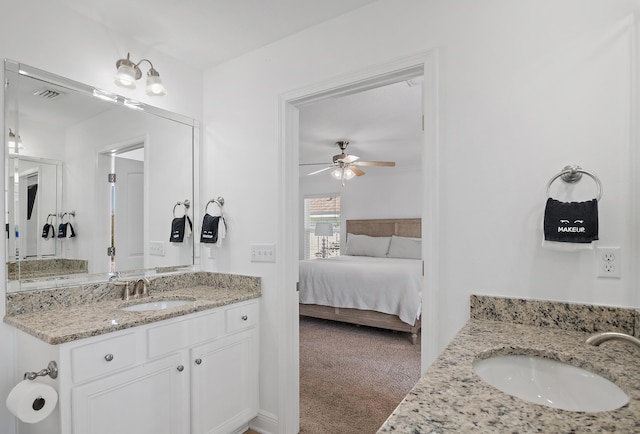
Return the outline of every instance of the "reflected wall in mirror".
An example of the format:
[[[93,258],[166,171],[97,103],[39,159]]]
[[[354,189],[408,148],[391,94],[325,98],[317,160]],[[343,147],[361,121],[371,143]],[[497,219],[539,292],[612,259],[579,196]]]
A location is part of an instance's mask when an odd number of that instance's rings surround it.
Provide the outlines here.
[[[9,60],[5,60],[6,89],[5,93],[6,157],[6,247],[8,291],[65,285],[70,281],[104,281],[116,273],[147,274],[176,267],[192,267],[195,263],[195,245],[193,236],[185,238],[182,243],[169,243],[174,204],[187,200],[197,205],[197,182],[193,170],[195,145],[198,139],[198,123],[194,120],[112,94]]]

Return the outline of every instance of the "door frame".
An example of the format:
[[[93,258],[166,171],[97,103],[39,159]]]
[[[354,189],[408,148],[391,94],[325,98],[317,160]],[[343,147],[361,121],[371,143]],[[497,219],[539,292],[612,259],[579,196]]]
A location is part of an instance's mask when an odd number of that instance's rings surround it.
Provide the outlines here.
[[[407,57],[397,59],[280,95],[279,100],[279,197],[278,242],[281,247],[277,274],[281,290],[277,296],[280,306],[277,341],[281,344],[278,349],[278,433],[299,432],[299,351],[298,296],[296,285],[298,280],[299,208],[299,151],[298,146],[299,106],[327,98],[346,95],[393,83],[424,74],[423,91],[423,172],[422,247],[424,273],[422,305],[421,372],[425,371],[438,355],[438,273],[439,185],[438,86],[438,52],[436,48]]]
[[[96,190],[98,195],[104,195],[104,200],[99,200],[99,207],[93,220],[109,228],[109,233],[108,237],[99,237],[96,241],[99,246],[94,253],[94,260],[98,263],[106,257],[106,248],[111,245],[109,241],[112,234],[112,230],[109,210],[111,198],[110,193],[104,187],[106,181],[101,170],[103,163],[110,159],[111,169],[112,171],[114,162],[112,159],[115,155],[140,148],[144,148],[143,175],[143,207],[144,211],[143,220],[144,233],[143,234],[143,247],[146,248],[149,242],[149,226],[148,221],[149,217],[148,213],[149,207],[148,191],[149,187],[149,138],[148,134],[141,134],[118,142],[112,143],[97,150],[95,157],[95,180]],[[147,268],[148,255],[144,254],[144,268]],[[108,269],[112,272],[110,263]]]

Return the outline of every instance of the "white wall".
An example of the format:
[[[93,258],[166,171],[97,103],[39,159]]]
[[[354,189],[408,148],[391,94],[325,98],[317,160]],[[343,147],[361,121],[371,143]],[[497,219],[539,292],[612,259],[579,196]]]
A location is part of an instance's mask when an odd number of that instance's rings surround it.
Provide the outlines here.
[[[204,196],[222,194],[225,198],[230,227],[228,241],[216,254],[216,260],[202,261],[208,269],[263,275],[263,291],[261,341],[261,407],[267,413],[278,414],[278,331],[278,294],[290,287],[277,276],[277,265],[249,263],[249,243],[278,241],[279,181],[278,165],[280,144],[278,97],[282,94],[401,57],[439,48],[439,200],[437,212],[440,224],[438,250],[440,349],[446,344],[468,318],[468,296],[475,293],[629,306],[638,305],[632,267],[637,254],[637,221],[632,221],[635,183],[631,169],[637,169],[636,126],[631,120],[636,99],[631,59],[639,54],[631,29],[640,0],[582,0],[515,2],[509,0],[463,1],[383,0],[312,28],[208,71],[205,75],[205,161],[217,161],[216,170],[203,173]],[[593,252],[565,253],[543,250],[540,245],[546,181],[568,164],[579,164],[601,177],[605,188],[600,210],[600,244],[623,246],[624,274],[621,280],[595,279]],[[595,189],[586,179],[572,197],[580,201],[594,195]]]
[[[202,77],[200,72],[186,67],[181,63],[148,47],[144,47],[132,39],[108,30],[101,24],[90,21],[49,0],[11,1],[3,3],[3,15],[7,18],[0,28],[0,58],[8,58],[82,82],[197,119],[202,119]],[[146,96],[143,85],[132,91],[116,87],[112,80],[115,73],[115,60],[125,56],[129,50],[134,59],[150,58],[160,73],[168,92],[167,96],[156,98]],[[26,367],[14,367],[13,337],[11,327],[0,323],[0,344],[3,349],[0,353],[0,396],[3,400],[21,377]],[[10,434],[14,432],[14,418],[9,414],[4,405],[0,405],[0,432]],[[0,272],[0,282],[5,282],[6,278],[3,266]],[[0,298],[5,299],[5,285],[1,285]],[[5,304],[0,302],[0,316],[4,316]],[[4,131],[4,110],[0,120],[1,130]],[[0,98],[4,101],[4,86],[0,90]],[[6,261],[2,252],[0,262]],[[4,177],[4,165],[0,171]]]

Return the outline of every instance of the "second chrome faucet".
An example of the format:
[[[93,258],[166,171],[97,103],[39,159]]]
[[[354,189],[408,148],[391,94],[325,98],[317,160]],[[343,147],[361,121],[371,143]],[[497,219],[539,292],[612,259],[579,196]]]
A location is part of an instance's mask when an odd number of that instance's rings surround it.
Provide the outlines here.
[[[620,340],[628,342],[633,344],[640,348],[640,339],[630,335],[624,333],[614,332],[601,332],[591,335],[586,341],[586,343],[596,346],[598,346],[602,343],[611,340]]]

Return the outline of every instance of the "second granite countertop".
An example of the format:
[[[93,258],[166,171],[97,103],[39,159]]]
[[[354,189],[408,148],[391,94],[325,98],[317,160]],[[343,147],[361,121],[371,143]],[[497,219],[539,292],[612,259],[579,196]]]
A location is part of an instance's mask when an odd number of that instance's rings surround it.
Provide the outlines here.
[[[380,429],[377,433],[450,433],[471,432],[494,433],[531,433],[535,432],[556,433],[599,432],[640,433],[640,361],[637,348],[620,341],[611,341],[596,347],[584,343],[590,333],[579,331],[485,319],[470,319]],[[605,412],[572,412],[530,403],[501,392],[482,380],[472,369],[475,359],[506,354],[529,355],[547,357],[587,369],[616,383],[629,397],[629,403],[616,410]]]

